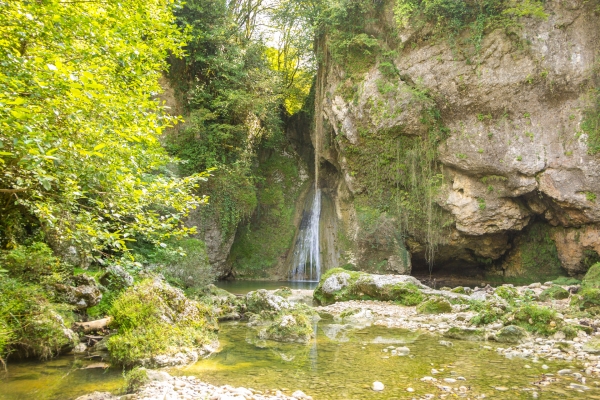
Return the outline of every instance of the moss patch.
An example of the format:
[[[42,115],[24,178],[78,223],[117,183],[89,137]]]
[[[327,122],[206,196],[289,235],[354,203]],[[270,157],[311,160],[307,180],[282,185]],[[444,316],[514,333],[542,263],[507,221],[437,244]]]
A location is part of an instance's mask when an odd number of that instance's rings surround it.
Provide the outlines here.
[[[594,263],[589,269],[583,279],[581,283],[582,288],[591,288],[600,289],[600,263]]]
[[[424,314],[436,314],[447,313],[452,312],[452,307],[450,303],[446,299],[438,297],[433,297],[418,305],[416,309],[419,313]]]
[[[539,295],[539,299],[542,301],[556,300],[565,299],[569,297],[569,292],[560,286],[554,285],[546,289]]]
[[[215,337],[214,332],[218,327],[209,307],[198,302],[187,299],[181,290],[176,289],[159,280],[148,279],[128,289],[115,300],[109,312],[113,319],[111,327],[118,329],[118,333],[112,336],[108,341],[107,346],[112,360],[117,363],[128,366],[144,363],[152,363],[152,357],[164,355],[171,355],[183,350],[192,350],[211,342]]]
[[[444,333],[445,337],[459,340],[474,341],[481,341],[485,340],[484,331],[480,329],[464,328],[457,327],[453,327]]]
[[[563,321],[558,318],[557,313],[554,309],[534,304],[526,304],[516,309],[512,315],[512,323],[521,327],[531,332],[546,336],[553,334],[561,327]]]

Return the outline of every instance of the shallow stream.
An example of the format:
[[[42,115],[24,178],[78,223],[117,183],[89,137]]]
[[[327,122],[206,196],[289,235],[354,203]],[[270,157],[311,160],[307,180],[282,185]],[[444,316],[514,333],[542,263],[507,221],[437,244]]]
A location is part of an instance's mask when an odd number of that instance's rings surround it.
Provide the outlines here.
[[[280,389],[289,394],[298,389],[318,399],[401,399],[433,394],[437,398],[445,392],[437,386],[466,387],[468,399],[484,394],[488,398],[511,399],[532,397],[535,390],[541,399],[600,399],[600,390],[596,385],[599,380],[589,378],[585,385],[591,389],[584,392],[570,388],[570,384],[580,384],[575,378],[559,376],[556,372],[567,367],[577,371],[582,368],[577,364],[511,359],[496,354],[494,344],[454,341],[450,347],[439,344],[441,338],[404,330],[375,327],[355,329],[330,322],[321,322],[317,328],[317,338],[307,345],[259,341],[255,333],[242,322],[222,323],[220,333],[221,349],[219,353],[188,367],[170,369],[172,375],[193,375],[214,385],[243,386],[261,390]],[[80,395],[94,391],[118,391],[123,385],[122,370],[111,368],[105,370],[101,368],[81,369],[93,363],[77,361],[72,357],[65,356],[45,363],[31,362],[10,364],[8,377],[1,381],[0,399],[72,399]],[[410,350],[409,356],[394,356],[383,350],[390,347],[407,346]],[[385,386],[384,392],[374,392],[370,388],[373,381],[382,381]],[[427,375],[438,379],[438,384],[419,380]],[[457,379],[447,383],[444,378]],[[432,375],[432,369],[437,369],[438,373]],[[415,390],[411,393],[406,391],[409,387]]]

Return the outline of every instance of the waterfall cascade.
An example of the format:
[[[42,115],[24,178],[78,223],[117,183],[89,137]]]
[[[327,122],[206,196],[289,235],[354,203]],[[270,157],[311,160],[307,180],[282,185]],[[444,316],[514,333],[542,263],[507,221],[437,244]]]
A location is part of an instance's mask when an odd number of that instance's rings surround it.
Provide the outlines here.
[[[321,265],[319,243],[319,234],[321,203],[321,193],[320,189],[316,189],[311,200],[311,204],[306,204],[305,210],[302,218],[293,256],[293,261],[291,275],[291,279],[295,281],[319,281],[321,273]]]

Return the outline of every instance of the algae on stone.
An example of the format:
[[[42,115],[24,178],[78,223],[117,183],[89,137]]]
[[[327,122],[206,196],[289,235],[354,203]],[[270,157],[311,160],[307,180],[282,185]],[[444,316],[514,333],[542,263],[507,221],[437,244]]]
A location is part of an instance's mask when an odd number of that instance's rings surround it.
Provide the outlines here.
[[[418,305],[416,309],[419,313],[424,314],[436,314],[447,313],[452,312],[452,307],[449,301],[443,298],[436,297],[432,297]]]
[[[539,299],[542,301],[556,300],[560,300],[565,299],[569,297],[569,292],[560,286],[554,285],[546,289],[539,295]]]

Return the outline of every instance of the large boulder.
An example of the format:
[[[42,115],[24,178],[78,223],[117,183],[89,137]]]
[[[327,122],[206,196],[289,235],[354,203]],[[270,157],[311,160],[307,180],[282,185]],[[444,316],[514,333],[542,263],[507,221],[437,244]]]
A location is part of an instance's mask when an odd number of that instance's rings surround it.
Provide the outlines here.
[[[421,290],[429,289],[415,278],[407,275],[377,275],[335,268],[328,271],[323,275],[314,293],[314,299],[319,303],[325,305],[341,301],[356,299],[368,300],[397,301],[405,305],[418,305],[424,298]]]
[[[114,302],[108,313],[114,318],[110,326],[119,330],[107,342],[107,347],[113,362],[127,366],[137,365],[161,367],[186,364],[197,361],[198,358],[214,351],[217,343],[215,332],[218,328],[214,314],[209,306],[187,298],[182,291],[169,285],[160,279],[147,279],[124,291]]]

